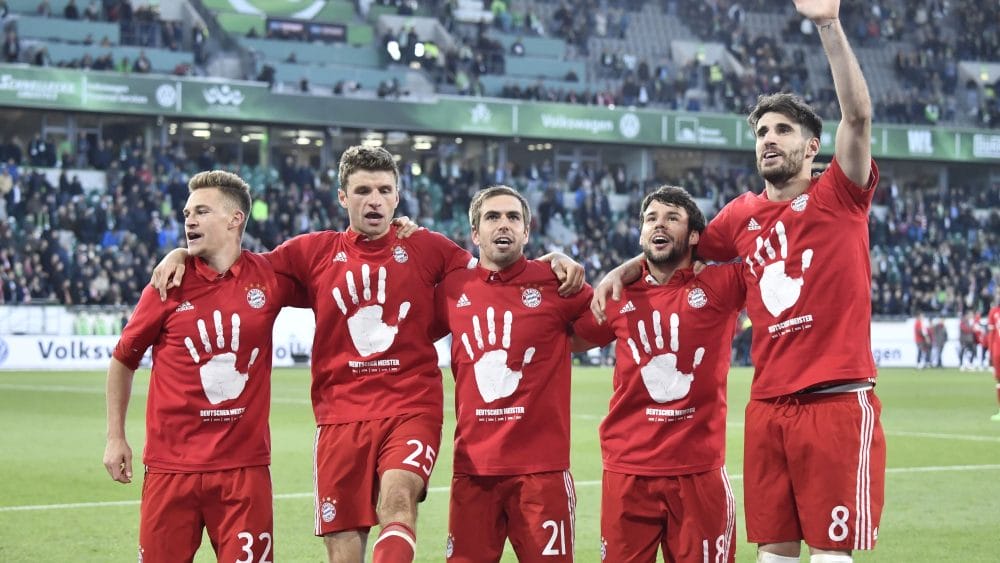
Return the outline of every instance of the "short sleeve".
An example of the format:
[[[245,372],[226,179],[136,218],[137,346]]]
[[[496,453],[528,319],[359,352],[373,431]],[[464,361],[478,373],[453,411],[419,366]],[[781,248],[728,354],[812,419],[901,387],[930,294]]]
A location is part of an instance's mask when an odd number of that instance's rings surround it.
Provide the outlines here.
[[[700,236],[695,252],[698,258],[719,262],[727,262],[735,258],[739,255],[734,243],[735,238],[729,225],[732,221],[733,207],[738,200],[733,200],[723,208],[707,226]]]
[[[133,370],[137,369],[147,349],[158,341],[168,314],[178,303],[169,300],[165,303],[161,302],[157,290],[150,286],[146,286],[129,320],[124,328],[113,353],[114,357],[127,367]]]

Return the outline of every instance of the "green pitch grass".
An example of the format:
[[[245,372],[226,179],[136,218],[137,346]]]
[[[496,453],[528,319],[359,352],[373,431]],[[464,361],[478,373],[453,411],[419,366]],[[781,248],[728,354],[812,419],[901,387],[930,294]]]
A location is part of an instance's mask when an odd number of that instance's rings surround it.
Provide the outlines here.
[[[112,482],[102,466],[105,432],[102,373],[0,373],[0,562],[84,561],[89,562],[135,561],[142,465],[136,464],[137,479],[130,486]],[[923,371],[885,369],[878,385],[888,443],[887,499],[876,551],[855,556],[859,562],[997,562],[1000,521],[1000,423],[988,420],[997,409],[993,376],[984,372],[965,373],[954,370]],[[312,536],[311,457],[314,431],[306,370],[276,370],[273,379],[273,475],[276,516],[276,560],[284,562],[326,562],[322,541]],[[609,369],[577,368],[574,373],[572,469],[578,488],[577,561],[599,562],[599,510],[601,465],[596,430],[610,394]],[[418,562],[444,561],[451,448],[443,445],[427,501],[422,505],[418,527]],[[742,418],[751,374],[742,368],[731,375],[727,465],[738,499],[742,494]],[[138,460],[141,450],[148,371],[138,373],[127,432]],[[754,548],[745,543],[742,510],[738,511],[738,562],[754,562]],[[196,561],[215,561],[206,539]],[[445,444],[450,444],[454,421],[448,421],[445,430]],[[446,389],[446,405],[452,401],[450,385]],[[516,561],[511,550],[503,561]]]

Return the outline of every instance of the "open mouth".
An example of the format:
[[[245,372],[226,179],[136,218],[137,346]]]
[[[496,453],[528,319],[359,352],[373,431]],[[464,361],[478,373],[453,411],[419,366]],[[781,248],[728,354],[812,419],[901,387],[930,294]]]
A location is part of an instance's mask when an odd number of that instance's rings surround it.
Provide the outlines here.
[[[668,244],[672,241],[669,237],[663,234],[656,234],[651,237],[650,242],[655,245],[663,245]]]
[[[203,236],[199,233],[193,232],[187,232],[186,235],[187,241],[190,243],[196,241],[202,237]]]
[[[779,159],[783,156],[781,152],[771,150],[763,152],[761,159],[762,164],[766,165],[775,163]]]
[[[493,242],[494,246],[500,249],[506,249],[510,248],[513,243],[513,238],[505,236],[501,236],[494,239]]]

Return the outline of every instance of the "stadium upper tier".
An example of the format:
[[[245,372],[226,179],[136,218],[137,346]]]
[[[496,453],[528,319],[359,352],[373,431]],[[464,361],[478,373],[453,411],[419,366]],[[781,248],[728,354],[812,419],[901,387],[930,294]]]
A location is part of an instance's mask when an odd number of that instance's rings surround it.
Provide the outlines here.
[[[111,68],[140,72],[185,73],[264,81],[276,87],[321,95],[428,96],[438,93],[516,98],[582,104],[663,107],[677,110],[743,113],[761,91],[795,91],[813,103],[828,120],[839,118],[828,70],[813,27],[796,14],[791,2],[721,0],[714,2],[619,0],[548,1],[410,0],[348,2],[344,0],[191,0],[163,15],[156,5],[134,9],[128,0],[94,1],[69,12],[69,0],[8,0],[5,26],[19,47],[5,54],[7,61],[91,69],[97,60],[111,54]],[[841,17],[865,73],[875,105],[876,121],[994,127],[1000,122],[1000,30],[997,3],[886,0],[878,3],[844,0]]]

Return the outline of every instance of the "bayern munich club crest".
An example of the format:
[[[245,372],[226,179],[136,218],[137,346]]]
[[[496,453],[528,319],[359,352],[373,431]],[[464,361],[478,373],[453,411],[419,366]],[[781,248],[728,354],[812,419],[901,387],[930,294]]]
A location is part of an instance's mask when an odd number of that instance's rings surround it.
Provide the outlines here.
[[[522,303],[529,308],[536,308],[541,304],[542,298],[541,292],[535,288],[527,288],[522,290]]]
[[[336,517],[336,504],[328,497],[323,499],[320,510],[323,522],[328,523],[332,522]]]
[[[808,194],[801,194],[792,200],[791,209],[796,212],[800,212],[805,210],[808,202],[809,196]]]
[[[247,293],[247,301],[250,306],[255,309],[261,309],[266,304],[266,296],[263,290],[257,287],[251,287]]]
[[[404,263],[408,261],[408,254],[402,246],[397,246],[393,250],[393,257],[397,263]]]
[[[703,308],[708,302],[707,296],[701,288],[695,288],[688,293],[688,302],[691,307],[696,308]]]

